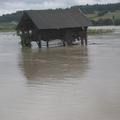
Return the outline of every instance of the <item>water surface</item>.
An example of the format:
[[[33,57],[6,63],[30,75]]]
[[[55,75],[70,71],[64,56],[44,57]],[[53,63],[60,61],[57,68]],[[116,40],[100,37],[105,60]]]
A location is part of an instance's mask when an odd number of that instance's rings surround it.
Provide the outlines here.
[[[31,49],[22,49],[19,44],[19,38],[13,33],[0,33],[0,119],[3,120],[119,120],[120,118],[120,53],[120,28],[117,26],[116,32],[112,33],[100,35],[89,36],[88,46],[86,47],[77,46],[71,47],[57,47],[46,49],[39,50],[38,48],[34,47]]]

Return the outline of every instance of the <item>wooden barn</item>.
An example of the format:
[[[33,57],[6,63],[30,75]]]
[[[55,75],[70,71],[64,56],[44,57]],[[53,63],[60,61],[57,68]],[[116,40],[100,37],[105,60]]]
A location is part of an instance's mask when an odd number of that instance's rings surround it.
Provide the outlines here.
[[[72,45],[75,40],[81,41],[81,45],[87,45],[87,28],[92,24],[80,10],[29,10],[23,12],[23,15],[17,27],[17,32],[21,37],[21,43],[23,47],[29,47],[31,46],[31,42],[34,41],[37,43],[39,48],[41,48],[41,40],[46,41],[46,44],[48,48],[49,46],[49,41],[52,40],[58,39],[62,41],[63,46],[68,45]]]

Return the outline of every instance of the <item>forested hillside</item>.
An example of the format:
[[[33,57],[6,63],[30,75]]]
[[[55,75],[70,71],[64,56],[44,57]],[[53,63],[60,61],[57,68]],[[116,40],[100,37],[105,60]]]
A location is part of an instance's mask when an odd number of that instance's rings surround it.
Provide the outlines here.
[[[1,23],[6,22],[8,22],[6,23],[11,22],[18,22],[19,21],[21,17],[23,12],[22,11],[18,11],[18,12],[10,14],[7,14],[0,16],[0,22],[3,22]]]
[[[102,5],[104,4],[100,5],[96,4],[97,5],[86,5],[78,6],[74,6],[70,8],[66,8],[69,9],[76,10],[81,9],[82,12],[83,10],[83,14],[84,12],[86,16],[92,21],[93,25],[120,25],[120,3],[115,3],[117,4],[106,4]],[[21,17],[23,12],[22,11],[18,11],[18,12],[10,14],[8,14],[0,16],[0,26],[1,24],[4,25],[4,23],[10,24],[14,24],[14,25],[18,23]]]

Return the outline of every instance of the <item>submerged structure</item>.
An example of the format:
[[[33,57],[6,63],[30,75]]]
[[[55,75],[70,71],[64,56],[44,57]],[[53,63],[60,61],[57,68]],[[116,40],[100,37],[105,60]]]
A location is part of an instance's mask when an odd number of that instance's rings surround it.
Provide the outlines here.
[[[23,47],[29,47],[31,46],[31,42],[34,41],[37,43],[39,48],[41,48],[41,40],[46,41],[46,44],[48,48],[49,46],[49,41],[57,39],[60,39],[62,42],[63,46],[68,45],[72,45],[75,40],[80,40],[82,45],[87,45],[87,28],[92,24],[80,10],[29,10],[23,12],[23,15],[17,27],[17,31],[18,33],[21,37],[21,43]]]

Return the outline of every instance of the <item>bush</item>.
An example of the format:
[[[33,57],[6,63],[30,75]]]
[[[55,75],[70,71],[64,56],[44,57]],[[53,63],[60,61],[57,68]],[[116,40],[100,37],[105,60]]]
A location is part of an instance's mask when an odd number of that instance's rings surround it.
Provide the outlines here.
[[[115,25],[120,25],[120,19],[117,19],[114,21]]]

